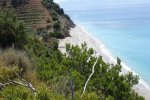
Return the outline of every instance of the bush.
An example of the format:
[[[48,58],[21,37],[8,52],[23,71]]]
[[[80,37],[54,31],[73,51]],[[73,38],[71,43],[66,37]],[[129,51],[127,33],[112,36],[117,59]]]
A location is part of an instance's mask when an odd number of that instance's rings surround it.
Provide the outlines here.
[[[58,21],[54,23],[53,28],[58,31],[60,28],[60,22]]]
[[[9,50],[6,50],[2,52],[0,52],[0,57],[3,59],[1,60],[5,62],[3,63],[7,66],[15,66],[13,65],[18,66],[22,73],[24,73],[28,71],[29,71],[29,68],[31,71],[31,67],[32,65],[28,57],[26,56],[25,52],[12,49],[7,49]]]
[[[62,98],[64,98],[64,96],[63,95],[56,93],[50,89],[46,88],[48,87],[42,86],[39,88],[39,91],[37,95],[37,99],[35,100],[67,100]]]
[[[56,12],[55,11],[51,11],[50,14],[52,17],[53,22],[54,21],[58,21],[58,17]]]
[[[48,2],[47,0],[46,0],[42,0],[42,4],[48,9],[49,9],[48,5],[49,7]]]
[[[64,11],[61,7],[58,13],[62,15],[64,14]]]
[[[69,20],[71,20],[69,16],[66,14],[63,15]]]
[[[12,79],[16,77],[16,76],[14,72],[14,70],[17,74],[19,71],[18,66],[6,66],[4,63],[4,62],[1,58],[0,61],[0,82],[8,81],[6,80],[8,79]],[[12,68],[10,69],[9,67],[10,67]],[[13,70],[13,71],[12,72],[12,70]]]
[[[12,46],[14,43],[14,46],[18,48],[22,48],[23,46],[26,42],[26,35],[24,26],[21,22],[17,21],[17,19],[15,15],[14,16],[13,12],[11,12],[8,10],[3,10],[0,14],[0,24],[1,22],[0,27],[0,46],[4,48]]]
[[[49,35],[50,37],[59,38],[60,39],[65,38],[65,36],[59,32],[50,32]]]
[[[7,99],[5,100],[35,100],[34,97],[34,96],[31,91],[30,91],[25,87],[21,86],[17,85],[19,86],[7,86],[7,87],[2,90],[4,91],[0,91],[0,96],[6,99],[3,100]]]

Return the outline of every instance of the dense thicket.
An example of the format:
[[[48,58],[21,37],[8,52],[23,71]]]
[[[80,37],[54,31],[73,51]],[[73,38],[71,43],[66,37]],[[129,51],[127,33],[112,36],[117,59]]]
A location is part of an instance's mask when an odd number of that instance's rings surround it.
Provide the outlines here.
[[[0,45],[3,49],[4,48],[12,46],[13,43],[16,46],[14,47],[21,48],[26,42],[26,38],[25,29],[23,23],[22,23],[19,21],[17,21],[17,17],[10,11],[6,10],[4,10],[0,12]]]
[[[24,38],[24,34],[28,34],[20,28],[18,28],[18,21],[14,19],[13,15],[10,16],[8,11],[7,13],[3,12],[0,17],[2,25],[0,25],[0,29],[5,31],[1,31],[2,36],[6,35],[9,39],[11,37],[12,41],[7,43],[7,38],[3,38],[0,40],[3,48],[11,46],[13,44],[20,44],[22,48],[18,48],[17,50],[14,48],[2,50],[0,54],[0,99],[21,100],[19,99],[30,100],[68,100],[72,99],[79,100],[144,100],[143,96],[140,96],[132,89],[133,85],[138,84],[139,77],[131,73],[131,72],[125,75],[120,74],[122,66],[120,64],[122,60],[118,59],[118,63],[116,65],[110,64],[104,62],[101,56],[95,56],[95,51],[91,48],[86,47],[88,46],[84,42],[81,46],[75,45],[66,44],[66,54],[61,53],[58,48],[58,40],[52,38],[46,39],[46,35],[37,35],[31,32]],[[93,67],[95,67],[94,72],[92,76],[88,82],[86,88],[84,93],[83,91],[84,87],[87,80],[91,74]],[[22,42],[22,38],[26,40],[26,43]],[[2,43],[6,44],[3,47]],[[5,42],[1,40],[6,39]],[[9,27],[3,27],[7,25]],[[54,35],[52,33],[48,35]],[[26,84],[30,86],[25,86]],[[27,84],[29,82],[31,84]],[[17,83],[23,83],[21,84]]]

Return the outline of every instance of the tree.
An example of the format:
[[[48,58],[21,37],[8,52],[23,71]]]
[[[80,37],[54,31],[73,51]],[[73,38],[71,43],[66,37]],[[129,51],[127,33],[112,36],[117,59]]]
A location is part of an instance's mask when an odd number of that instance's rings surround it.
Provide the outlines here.
[[[81,89],[85,89],[83,93],[88,93],[93,92],[97,94],[97,95],[100,99],[117,100],[134,100],[135,97],[136,99],[137,100],[144,100],[143,97],[140,96],[133,91],[135,90],[132,90],[132,87],[137,84],[138,84],[139,77],[137,75],[133,75],[130,71],[128,74],[122,75],[120,74],[122,66],[121,65],[121,61],[118,57],[117,62],[119,62],[115,65],[112,65],[104,62],[102,58],[103,57],[95,57],[93,49],[87,47],[86,43],[85,43],[81,45],[81,47],[77,45],[74,46],[69,44],[66,45],[67,59],[64,64],[70,69],[73,71],[76,70],[79,76],[77,77],[73,77],[74,87],[75,85],[75,90],[82,91],[84,90]],[[83,97],[86,96],[85,94],[81,96]],[[82,77],[79,81],[78,77],[79,78]],[[94,68],[95,66],[95,70]],[[77,80],[78,78],[78,82]],[[87,83],[88,81],[88,85]],[[85,91],[86,88],[86,92]]]
[[[9,47],[13,45],[13,43],[15,47],[20,48],[26,43],[26,35],[24,26],[21,22],[17,21],[17,18],[13,13],[6,9],[7,10],[3,10],[0,14],[0,24],[1,22],[0,27],[0,46],[3,48]]]

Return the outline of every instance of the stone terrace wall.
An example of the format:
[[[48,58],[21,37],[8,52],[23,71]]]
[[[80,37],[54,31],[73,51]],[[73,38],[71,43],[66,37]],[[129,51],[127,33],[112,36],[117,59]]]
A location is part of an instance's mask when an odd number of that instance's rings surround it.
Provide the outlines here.
[[[24,21],[27,28],[37,27],[37,26],[41,25],[45,25],[47,24],[47,20],[49,17],[49,13],[45,7],[41,4],[41,0],[0,0],[0,8],[2,8],[6,7],[6,8],[14,10],[17,14],[18,15],[18,19]]]

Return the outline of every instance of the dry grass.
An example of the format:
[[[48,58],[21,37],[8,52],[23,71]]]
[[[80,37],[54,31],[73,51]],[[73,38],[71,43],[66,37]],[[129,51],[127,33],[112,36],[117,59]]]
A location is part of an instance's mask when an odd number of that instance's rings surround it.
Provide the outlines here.
[[[9,66],[4,65],[3,61],[2,60],[1,58],[0,60],[0,81],[2,81],[2,82],[8,79],[12,79],[16,77],[14,72],[18,73],[19,71],[18,66],[12,66],[10,70]]]
[[[22,74],[28,71],[29,70],[33,70],[33,66],[32,68],[33,65],[27,56],[25,52],[12,49],[7,49],[9,50],[5,50],[0,52],[0,56],[2,60],[6,66],[18,66]]]
[[[36,74],[35,67],[32,65],[34,65],[30,60],[26,54],[25,52],[12,49],[7,49],[9,50],[0,51],[0,81],[3,81],[4,77],[6,79],[12,79],[16,77],[17,77],[15,73],[14,72],[14,71],[19,74],[22,76],[20,77],[22,77],[29,82],[36,88],[39,87],[37,86],[42,84],[42,82],[41,81],[37,79]],[[12,69],[15,71],[10,70]],[[11,68],[11,69],[9,68],[10,66]]]

